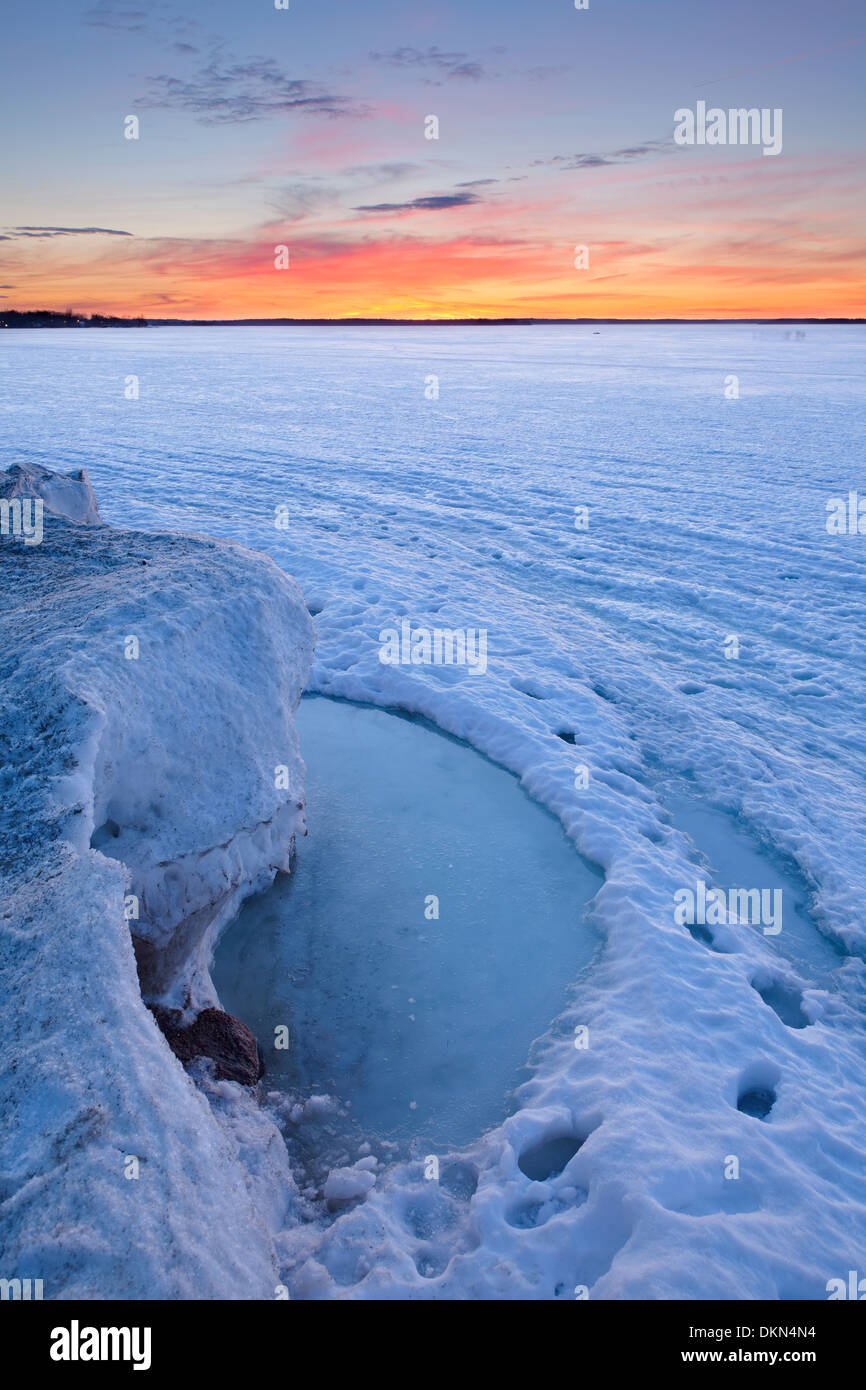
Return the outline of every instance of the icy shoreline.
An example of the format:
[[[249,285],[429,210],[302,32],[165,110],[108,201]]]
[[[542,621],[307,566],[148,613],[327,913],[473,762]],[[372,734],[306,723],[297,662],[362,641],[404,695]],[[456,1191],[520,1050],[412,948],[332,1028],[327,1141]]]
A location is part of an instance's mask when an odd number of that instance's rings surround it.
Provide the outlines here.
[[[211,1106],[172,1053],[141,996],[163,1003],[193,1016],[216,1000],[206,969],[213,939],[244,898],[289,867],[294,836],[303,829],[303,771],[292,717],[312,655],[312,625],[298,587],[265,558],[232,543],[116,530],[101,524],[85,472],[71,480],[37,468],[0,479],[0,485],[44,498],[44,540],[33,548],[4,537],[0,558],[3,582],[2,835],[5,852],[0,957],[6,1043],[0,1087],[3,1276],[42,1277],[47,1298],[272,1298],[278,1281],[271,1232],[283,1219],[294,1188],[278,1131],[241,1087],[201,1077],[214,1102]]]

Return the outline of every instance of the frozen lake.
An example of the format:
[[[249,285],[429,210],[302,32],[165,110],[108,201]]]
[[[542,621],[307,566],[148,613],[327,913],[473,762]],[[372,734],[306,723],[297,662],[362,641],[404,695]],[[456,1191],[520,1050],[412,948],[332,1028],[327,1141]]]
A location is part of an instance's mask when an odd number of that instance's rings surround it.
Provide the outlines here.
[[[309,692],[347,703],[302,707],[310,764],[310,837],[299,849],[298,876],[249,906],[223,947],[252,953],[232,974],[248,998],[222,997],[261,1034],[280,1085],[335,1094],[350,1076],[354,1099],[349,1114],[292,1122],[294,1135],[348,1154],[362,1131],[390,1133],[401,1154],[419,1132],[457,1143],[495,1125],[473,1148],[475,1197],[444,1197],[409,1161],[381,1166],[369,1195],[299,1254],[288,1230],[292,1296],[562,1298],[584,1283],[594,1298],[824,1299],[827,1281],[853,1267],[866,1235],[864,997],[866,993],[866,624],[866,535],[827,531],[828,504],[862,487],[865,326],[724,324],[97,330],[0,333],[0,458],[89,471],[105,518],[117,527],[208,532],[266,552],[300,583],[317,630]],[[676,895],[700,879],[784,899],[780,936],[746,924],[693,932],[675,920]],[[427,628],[486,630],[488,668],[382,664],[380,632],[404,622]],[[579,855],[604,870],[591,915],[601,944],[590,971],[586,928],[545,930],[575,920],[587,895]],[[579,1016],[591,1039],[585,1052],[548,1025],[579,978]],[[363,727],[339,757],[309,723],[318,717]],[[427,719],[486,757],[384,713],[351,713],[350,701]],[[418,1247],[422,1201],[448,1226],[435,1252]],[[535,1068],[510,1115],[506,1098],[535,1037]],[[559,1174],[535,1176],[538,1150],[572,1155]],[[293,1030],[288,1058],[276,1060],[266,1040],[283,1021]],[[455,845],[455,787],[465,790],[465,857]],[[191,630],[185,660],[205,672],[212,653]],[[422,915],[427,894],[441,897],[438,922]],[[742,1180],[725,1180],[724,1156],[737,1156]],[[256,711],[224,711],[225,733]],[[334,787],[323,814],[318,778]],[[405,739],[405,764],[388,752]]]

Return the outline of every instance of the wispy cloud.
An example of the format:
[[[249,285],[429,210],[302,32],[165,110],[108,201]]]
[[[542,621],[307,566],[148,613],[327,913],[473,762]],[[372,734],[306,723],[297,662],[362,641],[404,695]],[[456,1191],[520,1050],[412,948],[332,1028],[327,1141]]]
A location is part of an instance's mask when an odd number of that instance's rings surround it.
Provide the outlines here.
[[[148,27],[148,13],[144,10],[110,0],[99,0],[98,4],[84,14],[85,23],[90,26],[122,30],[128,32],[145,32]]]
[[[549,64],[547,65],[539,65],[525,69],[525,74],[531,81],[541,81],[545,82],[562,76],[571,71],[571,64]]]
[[[323,181],[307,179],[286,184],[277,189],[268,201],[271,207],[281,216],[290,221],[300,221],[338,203],[341,192],[341,186]]]
[[[199,51],[188,39],[197,36],[198,25],[177,11],[172,5],[164,3],[151,3],[146,10],[123,0],[98,0],[97,4],[83,15],[87,26],[123,33],[143,35],[165,47],[184,53],[194,53]]]
[[[337,207],[359,192],[364,186],[389,185],[403,180],[418,172],[422,166],[406,161],[386,161],[354,165],[341,169],[332,181],[316,175],[307,175],[275,188],[268,201],[270,205],[281,216],[291,221],[301,221],[319,214],[323,209]]]
[[[852,47],[866,42],[866,35],[830,45],[808,50],[783,58],[741,69],[718,78],[708,80],[697,84],[700,88],[753,72],[788,64],[799,61],[805,58],[844,48]]]
[[[402,46],[387,53],[371,52],[369,56],[375,62],[395,67],[432,70],[449,79],[460,78],[477,81],[486,75],[481,63],[462,52],[443,52],[436,46],[420,49],[409,46]]]
[[[676,149],[671,138],[661,140],[654,139],[641,144],[603,153],[581,153],[569,155],[559,155],[532,161],[533,166],[555,166],[565,170],[575,170],[625,164],[656,155],[663,151]]]
[[[355,176],[383,180],[395,180],[407,177],[423,167],[413,162],[393,160],[358,164],[350,166],[343,171],[348,176]]]
[[[225,60],[216,54],[189,79],[163,74],[149,78],[149,92],[138,100],[144,106],[185,110],[192,113],[205,123],[235,123],[253,121],[286,112],[316,114],[334,117],[365,114],[362,106],[351,99],[329,92],[319,84],[303,79],[292,78],[282,71],[274,59],[256,56],[240,61]]]

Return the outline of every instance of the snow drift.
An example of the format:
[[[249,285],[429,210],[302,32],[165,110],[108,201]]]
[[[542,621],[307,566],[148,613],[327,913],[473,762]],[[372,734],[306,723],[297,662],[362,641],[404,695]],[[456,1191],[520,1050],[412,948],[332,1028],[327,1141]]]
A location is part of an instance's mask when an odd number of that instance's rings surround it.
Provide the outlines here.
[[[169,1049],[142,997],[193,1017],[216,1000],[206,967],[215,937],[247,895],[290,867],[294,838],[303,827],[303,772],[293,718],[312,656],[312,625],[298,587],[269,560],[237,545],[190,536],[147,535],[103,526],[86,473],[70,477],[28,465],[5,474],[3,496],[41,497],[47,514],[43,543],[30,547],[9,536],[0,542],[2,664],[0,985],[6,1042],[0,1082],[3,1277],[43,1277],[46,1298],[272,1298],[277,1277],[270,1231],[282,1220],[294,1189],[280,1135],[245,1091],[201,1072],[199,1089]]]
[[[0,480],[0,496],[9,499],[40,499],[45,511],[56,517],[62,517],[87,525],[99,524],[101,520],[96,498],[85,469],[68,475],[55,472],[40,465],[29,463],[13,465]]]

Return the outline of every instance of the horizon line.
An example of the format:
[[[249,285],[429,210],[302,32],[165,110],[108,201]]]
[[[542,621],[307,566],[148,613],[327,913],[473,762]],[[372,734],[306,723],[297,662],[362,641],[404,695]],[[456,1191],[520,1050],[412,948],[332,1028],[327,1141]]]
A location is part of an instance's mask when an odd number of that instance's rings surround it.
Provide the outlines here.
[[[473,326],[477,325],[522,326],[561,324],[701,324],[737,323],[742,324],[853,324],[866,323],[866,316],[774,316],[713,317],[649,316],[642,317],[592,316],[519,316],[515,315],[400,318],[369,315],[322,317],[261,316],[233,318],[159,318],[142,314],[79,314],[47,309],[10,309],[0,309],[0,324],[5,315],[82,319],[101,318],[123,324],[150,326],[342,326],[356,324],[360,326],[382,325],[391,326]]]
[[[866,317],[829,316],[714,318],[650,317],[559,317],[506,315],[485,317],[478,316],[442,318],[396,318],[358,315],[345,317],[322,318],[302,317],[241,318],[237,319],[147,319],[148,324],[155,326],[236,326],[274,324],[287,325],[369,324],[408,325],[468,325],[501,324],[509,325],[607,323],[866,323]]]

